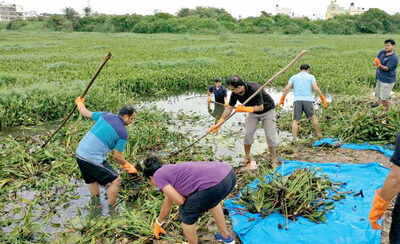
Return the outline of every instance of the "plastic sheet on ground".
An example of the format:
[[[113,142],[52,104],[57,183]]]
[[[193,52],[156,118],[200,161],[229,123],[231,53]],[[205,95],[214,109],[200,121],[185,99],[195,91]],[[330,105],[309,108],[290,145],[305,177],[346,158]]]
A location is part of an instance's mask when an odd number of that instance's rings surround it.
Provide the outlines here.
[[[394,152],[394,151],[388,148],[388,146],[377,145],[367,144],[369,143],[356,144],[352,143],[348,144],[342,144],[338,139],[328,138],[323,138],[323,139],[315,141],[313,145],[315,147],[324,146],[326,145],[334,147],[339,147],[347,149],[360,150],[371,150],[378,151],[382,153],[387,157],[391,158]]]
[[[263,219],[260,214],[252,214],[244,211],[244,215],[239,214],[238,208],[245,208],[242,206],[234,203],[235,199],[229,199],[225,201],[225,206],[229,212],[234,232],[238,235],[243,244],[254,244],[265,243],[278,244],[282,243],[287,244],[298,243],[323,244],[345,243],[358,244],[380,244],[381,240],[381,232],[372,229],[369,222],[368,217],[374,194],[376,189],[381,188],[389,170],[378,163],[358,164],[316,163],[294,161],[285,161],[277,170],[284,175],[288,175],[299,167],[303,168],[308,167],[316,167],[321,168],[323,174],[327,174],[333,182],[346,182],[347,184],[342,189],[348,191],[353,190],[354,194],[346,194],[346,198],[334,203],[335,209],[328,211],[326,218],[326,223],[317,224],[303,217],[299,217],[297,221],[288,220],[288,230],[285,230],[285,218],[280,214],[276,212]],[[353,195],[361,191],[362,189],[364,197]],[[251,187],[256,187],[256,180],[249,184]],[[278,229],[278,224],[282,224],[283,229]]]

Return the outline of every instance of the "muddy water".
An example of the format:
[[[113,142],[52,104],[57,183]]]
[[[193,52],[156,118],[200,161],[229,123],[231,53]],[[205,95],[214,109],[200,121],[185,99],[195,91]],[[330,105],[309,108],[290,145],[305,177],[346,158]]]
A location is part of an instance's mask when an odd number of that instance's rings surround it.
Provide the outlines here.
[[[147,108],[152,108],[153,106],[159,109],[171,114],[176,122],[170,129],[180,132],[190,136],[194,140],[205,134],[208,130],[218,119],[224,108],[223,106],[216,104],[212,104],[208,105],[207,100],[207,96],[203,94],[193,93],[189,93],[179,96],[172,96],[166,99],[142,104]],[[199,142],[199,145],[212,147],[215,159],[229,162],[235,166],[243,159],[244,153],[243,145],[244,135],[244,127],[247,113],[236,113],[231,119],[226,122],[216,135],[210,133],[206,138]],[[267,143],[260,123],[254,137],[255,140],[251,150],[251,154],[259,154],[267,152]],[[280,141],[280,145],[283,145],[292,139],[291,133],[287,131],[278,131],[278,136]],[[286,97],[285,105],[283,106],[282,111],[293,110],[293,105],[294,95],[291,91]],[[274,89],[266,89],[267,93],[271,95],[277,105],[282,93]],[[228,92],[228,100],[230,96],[230,92]],[[318,104],[314,107],[318,110]],[[319,102],[319,98],[314,100]],[[328,101],[331,99],[328,96]]]
[[[189,136],[194,140],[206,133],[211,125],[215,124],[220,115],[225,107],[212,104],[208,105],[207,98],[204,94],[192,93],[188,93],[180,96],[173,96],[153,102],[144,102],[141,106],[148,109],[155,108],[159,109],[171,114],[175,122],[169,129],[176,131],[181,132]],[[101,187],[100,202],[96,207],[89,207],[89,202],[91,202],[91,196],[87,185],[81,180],[71,180],[71,185],[65,187],[74,189],[68,194],[75,197],[64,200],[61,204],[54,206],[53,213],[55,214],[50,214],[50,206],[43,204],[37,203],[33,206],[32,215],[32,222],[40,223],[40,231],[53,234],[64,230],[64,225],[67,220],[76,220],[79,216],[85,218],[89,216],[109,215],[110,213],[105,196],[105,189]],[[235,167],[243,158],[244,153],[243,148],[244,124],[246,117],[246,113],[237,113],[228,121],[223,126],[216,135],[211,134],[201,141],[199,145],[212,148],[214,153],[214,159],[221,160],[231,163]],[[17,201],[4,206],[1,212],[4,213],[0,218],[16,220],[23,218],[29,203],[34,201],[40,198],[40,192],[32,190],[21,190],[16,193]],[[32,136],[45,133],[56,128],[59,122],[55,122],[45,126],[25,127],[20,127],[4,131],[0,131],[0,137],[11,135],[14,136],[30,135]],[[252,147],[252,154],[259,154],[267,151],[267,145],[263,129],[260,124],[255,135],[255,141]],[[281,146],[291,140],[291,134],[286,131],[278,131]],[[292,109],[293,99],[293,93],[289,93],[286,99],[285,105],[281,111],[287,111]],[[278,103],[282,93],[272,89],[268,89],[267,91],[273,98],[276,104]],[[17,224],[24,224],[17,220],[10,225],[2,228],[3,233],[7,233],[13,230]],[[55,190],[53,194],[61,194]],[[227,94],[229,99],[230,93]]]
[[[64,225],[69,221],[74,221],[73,218],[80,217],[84,218],[89,217],[109,216],[111,211],[108,207],[105,189],[101,187],[99,200],[94,203],[87,185],[83,181],[72,179],[69,185],[61,189],[54,189],[51,191],[55,194],[64,194],[70,189],[74,189],[68,193],[69,198],[56,200],[61,200],[61,202],[55,206],[51,204],[44,204],[37,201],[42,198],[40,192],[35,190],[28,190],[22,189],[15,193],[15,202],[5,205],[2,210],[3,215],[0,218],[12,220],[24,219],[29,214],[31,214],[31,222],[40,224],[40,230],[38,231],[54,234],[64,230]],[[2,229],[3,233],[7,233],[11,231],[19,224],[23,224],[23,222],[17,221]],[[28,210],[31,204],[33,205],[31,211]]]

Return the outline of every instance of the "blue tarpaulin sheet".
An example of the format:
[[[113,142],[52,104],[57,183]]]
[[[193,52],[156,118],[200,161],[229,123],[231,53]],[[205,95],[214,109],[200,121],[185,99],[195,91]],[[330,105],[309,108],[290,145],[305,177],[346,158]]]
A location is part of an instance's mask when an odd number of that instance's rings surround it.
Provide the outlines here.
[[[334,147],[339,147],[348,149],[359,150],[371,150],[378,151],[382,153],[387,157],[391,158],[394,152],[394,151],[389,149],[387,146],[377,145],[367,144],[369,143],[356,144],[352,143],[348,144],[342,144],[338,139],[328,138],[323,138],[323,139],[315,141],[313,145],[315,147],[317,147],[327,145]]]
[[[313,167],[321,168],[323,174],[326,174],[334,182],[344,182],[348,183],[340,190],[359,192],[362,190],[364,197],[345,194],[347,198],[334,203],[335,209],[328,211],[326,218],[327,222],[318,224],[300,216],[297,221],[288,220],[288,230],[278,228],[278,224],[282,224],[285,228],[285,218],[279,213],[275,212],[264,219],[258,214],[252,214],[246,211],[244,215],[238,214],[238,208],[245,208],[243,206],[236,204],[234,198],[226,200],[224,204],[229,213],[234,231],[241,240],[243,244],[258,244],[262,243],[281,244],[279,243],[290,244],[294,243],[327,244],[341,243],[379,244],[381,241],[381,232],[372,229],[369,222],[368,217],[375,190],[381,187],[390,170],[377,163],[359,164],[317,163],[294,161],[285,161],[277,170],[284,175],[288,175],[298,168]],[[253,188],[256,187],[257,179],[248,185]]]

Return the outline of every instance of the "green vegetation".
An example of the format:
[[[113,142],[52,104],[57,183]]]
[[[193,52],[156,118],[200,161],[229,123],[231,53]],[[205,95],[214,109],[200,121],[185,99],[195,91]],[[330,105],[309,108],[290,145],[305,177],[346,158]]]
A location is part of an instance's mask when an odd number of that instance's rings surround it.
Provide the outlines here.
[[[241,35],[237,34],[205,35],[184,35],[164,34],[150,35],[126,33],[113,34],[103,33],[10,32],[2,32],[0,42],[0,129],[20,125],[34,125],[61,118],[74,106],[73,102],[75,97],[81,94],[97,67],[109,50],[113,56],[101,73],[86,98],[87,106],[93,110],[115,110],[124,103],[132,103],[144,98],[165,96],[169,94],[197,90],[204,91],[215,77],[227,77],[233,74],[237,74],[248,80],[261,83],[285,66],[300,50],[305,49],[309,51],[301,61],[309,63],[324,93],[353,95],[367,94],[375,84],[375,71],[371,61],[376,54],[383,46],[383,40],[387,37],[382,35],[358,36],[302,35],[293,36],[279,35]],[[297,65],[271,84],[275,87],[281,87],[286,84],[289,77],[299,70]]]
[[[11,136],[0,138],[0,238],[0,243],[44,243],[54,239],[54,243],[92,243],[93,239],[103,243],[112,243],[112,241],[125,239],[139,243],[151,240],[152,230],[152,224],[158,215],[162,201],[160,193],[143,178],[132,178],[125,172],[120,172],[123,179],[119,203],[121,212],[115,217],[105,216],[82,216],[83,206],[73,206],[79,209],[77,216],[67,216],[73,218],[53,220],[69,207],[70,201],[81,197],[76,188],[83,182],[77,183],[76,179],[80,179],[80,173],[75,160],[75,151],[77,144],[93,123],[86,119],[79,119],[70,123],[57,134],[55,140],[43,150],[39,148],[40,140],[46,139],[46,135],[32,137],[21,135],[15,138]],[[154,109],[154,111],[139,111],[135,123],[127,128],[130,134],[124,155],[132,163],[138,162],[145,157],[147,153],[154,151],[173,150],[187,142],[183,135],[168,131],[168,125],[173,122],[168,115]],[[173,209],[166,227],[170,233],[169,238],[181,240],[178,224],[171,221],[178,221],[177,209]],[[171,163],[185,159],[206,160],[213,152],[197,150],[194,157],[190,151],[175,158],[169,158]],[[20,193],[25,191],[38,193],[32,200],[21,198]],[[49,225],[53,227],[63,227],[62,232],[55,234],[48,232]],[[3,233],[2,228],[11,228],[11,232]],[[119,169],[117,164],[112,163],[115,169]],[[108,162],[113,162],[110,157]]]
[[[332,182],[327,175],[323,174],[320,168],[299,168],[287,176],[282,176],[275,170],[266,170],[262,177],[257,178],[257,187],[253,190],[249,185],[241,194],[240,199],[235,203],[245,206],[245,210],[251,213],[260,213],[264,218],[276,211],[282,214],[286,218],[295,221],[301,216],[307,218],[316,223],[325,223],[327,211],[335,209],[334,202],[346,198],[345,193],[350,194],[354,192],[340,192],[340,187],[347,183],[342,183]]]
[[[370,109],[370,96],[375,86],[375,69],[372,64],[373,58],[382,47],[387,35],[330,35],[321,34],[315,35],[242,34],[224,33],[212,35],[188,34],[165,34],[54,32],[32,31],[32,22],[20,27],[31,31],[1,31],[0,42],[0,128],[2,132],[18,125],[43,126],[65,117],[73,106],[75,98],[81,94],[96,69],[109,50],[114,55],[104,68],[86,97],[84,102],[91,111],[105,110],[115,112],[124,104],[135,104],[140,107],[135,124],[128,128],[130,136],[124,154],[130,162],[138,162],[150,152],[171,152],[181,148],[193,139],[186,131],[172,132],[169,127],[176,122],[169,115],[154,108],[143,110],[139,104],[143,101],[157,99],[174,94],[196,91],[204,92],[216,77],[226,77],[237,74],[247,80],[262,83],[282,68],[303,49],[308,51],[301,61],[269,86],[280,90],[287,82],[290,76],[298,72],[300,63],[309,63],[323,93],[333,96],[327,109],[318,110],[317,114],[324,136],[336,137],[351,142],[392,143],[395,135],[400,130],[399,105],[394,105],[391,111],[386,114],[381,107]],[[69,243],[109,243],[127,240],[143,244],[151,239],[151,225],[158,213],[162,197],[141,178],[138,183],[122,172],[123,184],[119,199],[121,210],[119,216],[113,219],[106,217],[92,219],[80,215],[65,222],[51,222],[52,218],[63,211],[71,199],[80,198],[75,189],[83,182],[75,182],[80,176],[74,157],[74,151],[79,140],[93,123],[87,120],[81,120],[77,114],[44,150],[38,150],[39,142],[46,139],[48,135],[32,136],[21,135],[0,137],[0,224],[0,228],[8,228],[12,231],[0,234],[1,243],[48,243],[56,234],[56,239]],[[174,158],[165,158],[169,162],[207,160],[215,156],[209,146],[203,147],[197,146]],[[177,212],[174,208],[166,227],[169,239],[179,243],[182,239]],[[291,112],[279,111],[277,123],[281,130],[290,130]],[[312,132],[311,123],[300,121],[299,137],[306,137]],[[17,196],[19,191],[37,191],[37,197],[32,200],[23,200]],[[62,228],[62,233],[53,234],[46,231],[46,224]],[[181,114],[178,120],[185,120],[189,125],[199,117]],[[241,175],[237,189],[241,188],[253,178]],[[200,231],[205,228],[208,219],[204,216],[199,223]],[[47,20],[42,20],[37,27],[48,25]],[[183,14],[182,18],[203,18]],[[399,35],[390,35],[396,40],[400,40]],[[72,14],[69,24],[77,17]],[[104,25],[94,25],[101,29]]]
[[[325,34],[340,34],[375,33],[400,33],[400,14],[390,15],[379,9],[371,9],[361,15],[353,16],[348,15],[336,16],[332,19],[326,20],[311,20],[307,18],[291,18],[286,15],[278,15],[274,16],[262,11],[259,17],[251,17],[236,19],[224,9],[208,7],[198,7],[194,9],[183,8],[179,11],[176,16],[168,13],[159,13],[144,16],[135,14],[127,15],[114,15],[92,14],[90,10],[85,9],[85,16],[80,17],[74,9],[70,8],[66,8],[63,15],[50,15],[46,17],[40,17],[32,19],[28,21],[17,20],[9,23],[6,28],[10,30],[14,30],[22,28],[27,25],[35,25],[30,28],[58,31],[101,32],[123,32],[146,33],[223,33],[227,32],[238,33],[263,33],[298,34],[302,33]],[[37,25],[38,22],[43,24]]]

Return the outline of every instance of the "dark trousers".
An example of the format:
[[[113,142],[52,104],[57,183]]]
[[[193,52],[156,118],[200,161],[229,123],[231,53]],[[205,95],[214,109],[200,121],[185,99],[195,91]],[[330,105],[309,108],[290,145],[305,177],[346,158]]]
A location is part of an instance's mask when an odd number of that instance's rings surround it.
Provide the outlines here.
[[[398,194],[392,214],[392,221],[389,236],[390,244],[400,244],[400,194]]]

